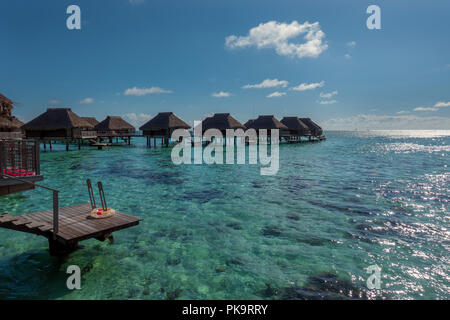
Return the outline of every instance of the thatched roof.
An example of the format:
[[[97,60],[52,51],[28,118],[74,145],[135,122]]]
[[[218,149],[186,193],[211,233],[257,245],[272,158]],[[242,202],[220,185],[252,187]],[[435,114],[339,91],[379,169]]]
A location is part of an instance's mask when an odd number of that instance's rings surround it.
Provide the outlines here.
[[[275,129],[286,130],[289,128],[279,121],[272,115],[260,115],[259,117],[250,123],[247,127],[259,130],[260,129]]]
[[[228,113],[217,113],[212,116],[213,117],[208,117],[203,120],[202,125],[202,130],[204,131],[210,129],[217,129],[222,131],[228,129],[238,129],[240,128],[245,130],[246,128],[240,122],[235,119]]]
[[[80,117],[84,120],[89,123],[93,126],[95,127],[96,125],[100,123],[95,117]]]
[[[309,134],[310,132],[309,127],[304,123],[297,117],[284,117],[280,122],[287,126],[289,130],[297,131],[298,133],[303,134]]]
[[[0,131],[2,130],[6,130],[11,131],[9,130],[19,128],[18,126],[13,123],[13,121],[11,121],[11,118],[8,118],[0,117]]]
[[[254,119],[250,119],[243,125],[247,128],[250,128],[251,124],[256,120]]]
[[[111,131],[130,130],[135,130],[135,128],[119,116],[107,116],[107,118],[95,126],[95,129],[99,131]]]
[[[40,115],[34,119],[23,125],[22,129],[26,130],[35,131],[45,131],[77,128],[92,129],[93,126],[74,113],[72,112],[70,108],[48,108],[46,112]]]
[[[319,135],[323,132],[321,127],[310,119],[311,118],[300,118],[301,121],[306,125],[307,125],[313,135]]]
[[[11,117],[11,111],[13,107],[13,101],[12,101],[0,93],[0,117],[7,118]]]
[[[160,130],[167,129],[179,129],[181,128],[188,129],[192,128],[188,124],[179,118],[172,112],[160,112],[153,118],[139,128],[139,130],[146,131]]]

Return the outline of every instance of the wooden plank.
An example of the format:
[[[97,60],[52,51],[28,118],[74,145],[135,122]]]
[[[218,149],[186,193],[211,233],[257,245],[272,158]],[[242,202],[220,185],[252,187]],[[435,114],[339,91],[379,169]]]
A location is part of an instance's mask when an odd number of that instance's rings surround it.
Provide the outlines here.
[[[11,222],[16,226],[19,226],[24,225],[28,223],[33,222],[20,216],[18,217],[20,218]]]
[[[77,206],[64,207],[59,209],[59,228],[57,236],[63,241],[69,243],[87,239],[100,237],[112,232],[133,226],[138,224],[142,219],[118,212],[112,217],[101,219],[90,218],[91,205],[87,204],[75,205]],[[0,215],[0,221],[14,222],[6,226],[14,230],[49,236],[53,230],[53,210],[42,211],[31,213],[16,217],[6,214]]]
[[[11,222],[18,219],[18,217],[17,216],[13,216],[8,214],[2,214],[4,215],[0,216],[0,223],[4,223]]]
[[[27,223],[25,226],[31,229],[37,228],[40,227],[48,225],[44,222],[34,221],[30,223]]]

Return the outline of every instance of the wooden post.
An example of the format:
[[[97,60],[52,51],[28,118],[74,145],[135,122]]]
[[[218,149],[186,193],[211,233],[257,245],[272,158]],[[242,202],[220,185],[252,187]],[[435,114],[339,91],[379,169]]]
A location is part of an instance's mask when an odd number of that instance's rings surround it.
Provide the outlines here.
[[[52,140],[50,140],[49,143],[50,151],[52,151]]]
[[[44,139],[43,144],[44,150],[46,150],[46,143]]]
[[[78,150],[82,149],[81,148],[81,139],[78,139]]]
[[[66,138],[66,151],[69,151],[69,142]]]

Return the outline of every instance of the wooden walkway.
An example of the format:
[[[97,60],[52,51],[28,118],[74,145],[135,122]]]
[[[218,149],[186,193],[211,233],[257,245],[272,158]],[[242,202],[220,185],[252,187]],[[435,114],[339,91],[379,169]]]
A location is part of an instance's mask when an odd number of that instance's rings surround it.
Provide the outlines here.
[[[109,237],[112,232],[137,225],[143,219],[118,212],[112,217],[101,219],[97,219],[91,218],[89,214],[91,209],[90,204],[83,204],[69,207],[59,208],[59,227],[55,240],[53,229],[53,210],[44,211],[15,216],[7,214],[0,214],[0,227],[33,234],[44,236],[49,239],[51,253],[57,254],[60,251],[72,251],[76,249],[79,241],[94,238],[102,241]]]

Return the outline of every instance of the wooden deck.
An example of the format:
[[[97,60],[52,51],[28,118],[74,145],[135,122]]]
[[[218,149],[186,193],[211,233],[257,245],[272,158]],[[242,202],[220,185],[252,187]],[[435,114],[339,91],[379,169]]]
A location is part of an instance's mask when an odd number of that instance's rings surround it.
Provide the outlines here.
[[[79,241],[94,238],[103,241],[105,238],[110,236],[112,232],[137,225],[143,219],[118,212],[113,217],[101,219],[97,219],[91,218],[89,214],[91,209],[90,204],[83,204],[69,207],[64,207],[59,209],[59,228],[56,234],[56,239],[54,239],[53,224],[53,210],[44,211],[15,216],[7,214],[0,214],[0,227],[47,237],[50,243],[50,252],[56,244],[62,248],[71,249],[75,249]]]

